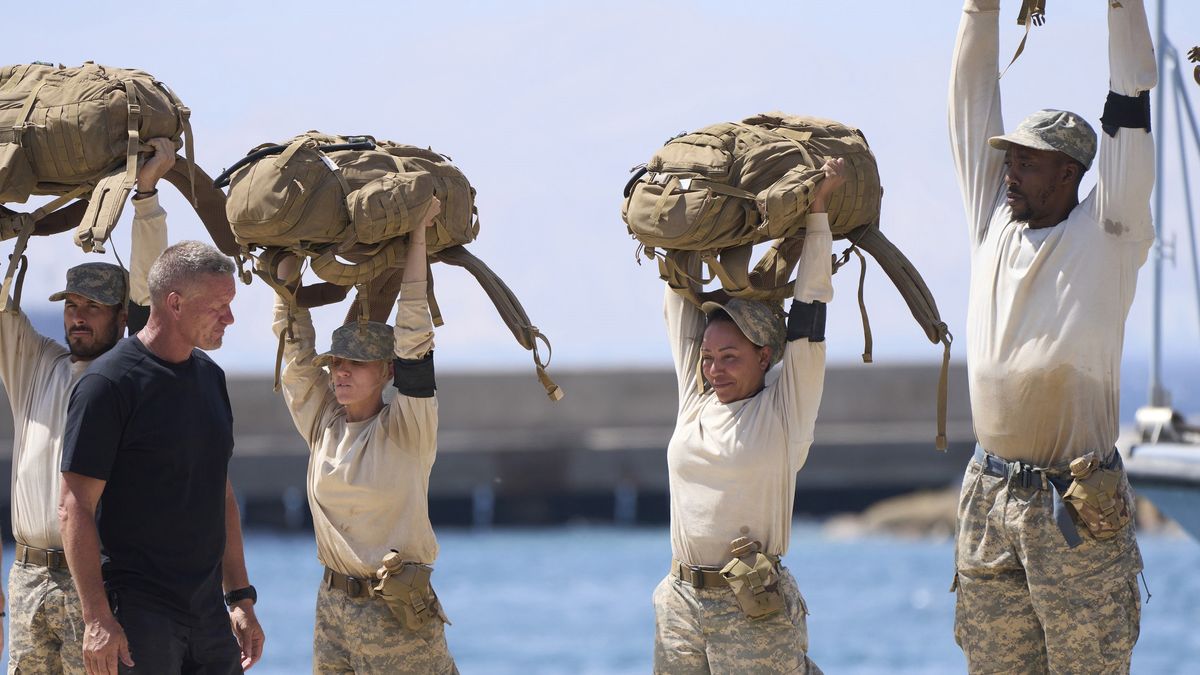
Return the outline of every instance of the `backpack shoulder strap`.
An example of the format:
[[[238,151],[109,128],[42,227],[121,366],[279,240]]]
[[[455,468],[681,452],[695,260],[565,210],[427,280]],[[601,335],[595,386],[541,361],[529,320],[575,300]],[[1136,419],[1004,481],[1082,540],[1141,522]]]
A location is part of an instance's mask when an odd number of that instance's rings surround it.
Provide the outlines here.
[[[213,181],[201,167],[188,159],[177,157],[176,163],[164,177],[169,182],[182,194],[186,195],[185,186],[191,187],[193,197],[191,202],[196,213],[208,232],[214,244],[223,254],[237,257],[241,252],[230,227],[226,210],[226,195],[224,191],[215,187]]]
[[[465,247],[459,245],[443,249],[432,256],[435,260],[463,268],[472,275],[488,295],[500,315],[520,345],[532,353],[539,379],[550,399],[557,401],[563,398],[563,390],[547,375],[546,368],[552,356],[551,346],[546,336],[533,326],[519,301],[509,287],[481,260],[469,252]],[[538,349],[538,341],[542,342],[547,350],[546,362],[542,361]]]
[[[407,242],[401,236],[390,240],[376,249],[361,263],[344,263],[337,259],[338,246],[334,245],[328,247],[321,253],[312,259],[312,269],[322,280],[341,286],[355,286],[369,282],[377,277],[385,270],[398,264],[402,264],[402,255]]]
[[[925,332],[928,339],[935,344],[940,343],[944,346],[942,367],[939,379],[937,406],[938,428],[936,443],[939,450],[945,450],[947,446],[946,431],[946,409],[948,393],[948,372],[951,344],[953,339],[946,324],[942,321],[934,299],[920,274],[902,252],[874,225],[867,225],[865,231],[853,230],[847,237],[873,256],[891,280],[906,302],[914,318]]]
[[[136,184],[138,165],[138,154],[141,147],[139,129],[141,118],[141,109],[136,86],[129,80],[122,80],[127,102],[127,136],[126,159],[124,168],[115,170],[97,183],[82,222],[75,234],[75,242],[86,252],[104,252],[103,246],[120,217],[126,199]]]
[[[93,189],[91,197],[39,218],[34,235],[44,236],[75,229],[75,239],[84,249],[101,251],[123,210],[128,194],[122,187],[123,173],[115,172],[103,180],[112,179],[112,183],[106,183],[103,189]],[[193,207],[217,248],[227,255],[238,257],[241,251],[230,228],[225,208],[226,194],[213,186],[212,181],[200,166],[189,163],[186,159],[177,157],[176,165],[163,177],[186,196],[194,175],[197,184],[193,189],[194,194]],[[77,197],[90,188],[83,186],[69,194],[69,198]],[[45,211],[56,203],[61,204],[66,196],[38,210]]]
[[[40,221],[49,214],[86,191],[87,187],[77,187],[72,191],[55,199],[36,210],[31,214],[13,214],[18,223],[15,233],[16,240],[0,290],[0,312],[18,312],[24,276],[27,268],[27,260],[24,255],[28,240],[36,231]],[[11,300],[8,294],[12,291]]]
[[[88,205],[74,234],[74,241],[86,252],[105,252],[104,246],[118,222],[126,201],[136,182],[136,154],[134,160],[134,182],[127,181],[127,170],[123,168],[114,171],[97,182],[88,201]]]

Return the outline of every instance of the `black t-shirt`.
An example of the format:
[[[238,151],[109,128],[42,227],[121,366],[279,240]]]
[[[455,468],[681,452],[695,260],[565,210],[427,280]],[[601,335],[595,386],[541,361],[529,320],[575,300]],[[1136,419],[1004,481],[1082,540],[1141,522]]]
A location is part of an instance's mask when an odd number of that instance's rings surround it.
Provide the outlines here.
[[[64,440],[61,470],[107,481],[98,505],[97,522],[103,557],[102,570],[106,588],[116,592],[120,602],[161,609],[190,624],[222,609],[221,562],[225,544],[225,499],[228,462],[233,449],[232,414],[224,373],[208,356],[196,349],[187,361],[178,365],[159,359],[136,337],[126,338],[92,364],[71,395]]]

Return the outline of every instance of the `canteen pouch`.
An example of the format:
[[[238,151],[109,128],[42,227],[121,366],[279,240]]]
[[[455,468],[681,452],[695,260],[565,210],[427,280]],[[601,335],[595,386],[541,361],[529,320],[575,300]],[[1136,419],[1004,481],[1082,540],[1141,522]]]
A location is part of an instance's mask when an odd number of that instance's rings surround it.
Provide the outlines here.
[[[721,569],[720,574],[728,583],[740,608],[747,617],[753,620],[765,619],[781,611],[784,607],[784,600],[779,587],[780,578],[777,567],[778,559],[761,552],[756,541],[748,550],[738,545],[740,538],[734,542],[734,550],[743,549],[742,555],[737,555]]]
[[[1118,460],[1114,468],[1101,468],[1094,453],[1089,453],[1072,461],[1070,467],[1073,479],[1063,497],[1093,536],[1098,539],[1112,538],[1129,523],[1131,516],[1128,503],[1123,492],[1122,470]]]
[[[388,554],[378,572],[380,580],[373,590],[386,604],[395,617],[409,630],[417,630],[430,621],[436,619],[448,624],[449,622],[431,586],[430,579],[433,570],[430,566],[417,563],[400,561],[399,554],[394,551]]]

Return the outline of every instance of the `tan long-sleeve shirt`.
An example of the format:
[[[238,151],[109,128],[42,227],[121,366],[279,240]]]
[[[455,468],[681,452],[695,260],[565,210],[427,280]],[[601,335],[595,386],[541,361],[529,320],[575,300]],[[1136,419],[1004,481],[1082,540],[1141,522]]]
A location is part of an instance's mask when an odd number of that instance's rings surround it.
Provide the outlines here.
[[[778,367],[778,378],[753,397],[727,404],[721,403],[711,390],[701,394],[696,388],[705,318],[701,311],[668,288],[665,300],[666,322],[678,379],[679,409],[676,426],[668,448],[672,556],[690,565],[721,566],[730,559],[730,541],[743,535],[762,542],[767,553],[782,555],[788,550],[797,474],[807,459],[823,389],[826,343],[801,339],[788,342]],[[807,215],[805,245],[799,262],[794,298],[802,302],[828,302],[832,299],[831,266],[832,239],[826,214]]]
[[[998,32],[999,0],[967,0],[957,40],[949,100],[951,143],[969,225],[972,267],[967,318],[968,373],[974,428],[980,445],[1001,457],[1046,466],[1113,446],[1118,433],[1120,365],[1125,323],[1134,295],[1138,272],[1154,239],[1149,203],[1154,181],[1154,148],[1151,134],[1141,129],[1120,128],[1113,138],[1101,132],[1097,162],[1098,184],[1061,224],[1036,230],[1016,221],[1004,198],[1004,152],[989,147],[988,138],[1003,133],[998,72]],[[1110,88],[1119,95],[1134,96],[1155,86],[1157,74],[1142,0],[1108,3]]]
[[[11,497],[12,527],[16,540],[30,546],[47,549],[62,549],[57,512],[61,479],[60,466],[64,428],[70,394],[91,361],[72,361],[66,347],[52,339],[37,333],[24,313],[0,313],[0,373],[10,401],[14,423],[14,434]],[[140,304],[148,303],[147,273],[154,260],[166,247],[167,236],[166,215],[155,196],[134,201],[131,265],[131,298]]]
[[[347,422],[344,408],[335,400],[328,371],[314,365],[315,333],[308,310],[294,310],[293,339],[285,344],[282,384],[283,395],[297,429],[311,450],[306,487],[321,564],[355,578],[371,578],[389,550],[396,549],[405,560],[432,564],[439,550],[428,515],[428,480],[436,456],[438,415],[436,398],[414,398],[399,393],[373,418],[357,422]],[[395,356],[405,359],[422,359],[433,347],[433,327],[428,306],[425,281],[402,284],[395,326]],[[276,299],[274,329],[277,337],[286,327],[286,304]]]

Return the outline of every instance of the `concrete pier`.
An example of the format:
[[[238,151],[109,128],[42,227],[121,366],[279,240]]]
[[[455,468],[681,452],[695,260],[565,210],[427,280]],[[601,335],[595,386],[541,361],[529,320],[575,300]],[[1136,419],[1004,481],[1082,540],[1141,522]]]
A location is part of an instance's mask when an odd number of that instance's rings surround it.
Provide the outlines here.
[[[676,418],[676,382],[671,370],[560,371],[553,374],[568,395],[558,404],[548,401],[531,372],[488,374],[438,374],[439,452],[430,483],[430,512],[435,525],[551,524],[582,520],[656,524],[667,520],[667,479],[665,451]],[[882,498],[918,489],[944,487],[958,480],[973,447],[964,366],[951,368],[948,434],[951,448],[945,454],[934,449],[937,365],[890,366],[873,364],[830,366],[812,450],[797,483],[797,513],[822,514],[858,510]],[[247,523],[285,528],[305,527],[309,522],[305,497],[307,451],[269,377],[229,378],[235,418],[236,447],[230,471]],[[0,412],[0,490],[8,494],[12,435],[11,416]],[[8,498],[2,500],[3,530],[9,530]]]

